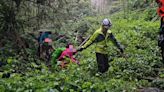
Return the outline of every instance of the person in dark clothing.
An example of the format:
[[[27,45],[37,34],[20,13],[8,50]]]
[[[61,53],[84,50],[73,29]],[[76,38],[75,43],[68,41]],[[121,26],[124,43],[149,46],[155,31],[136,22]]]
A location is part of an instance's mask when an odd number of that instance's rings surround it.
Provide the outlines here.
[[[53,51],[52,42],[51,36],[51,32],[49,31],[45,31],[47,32],[40,32],[40,34],[38,38],[38,44],[39,42],[38,51],[38,55],[41,59],[46,60],[46,64],[49,65],[50,65],[51,52]]]
[[[116,39],[112,33],[110,29],[109,31],[109,29],[112,25],[111,21],[107,19],[105,19],[102,21],[102,25],[98,30],[97,29],[94,33],[85,44],[78,49],[77,50],[77,51],[81,51],[85,49],[91,45],[92,43],[96,43],[96,45],[95,49],[97,61],[98,67],[98,71],[101,73],[106,73],[104,72],[108,71],[109,66],[108,62],[107,49],[107,41],[110,39],[118,48],[121,52],[122,54],[123,52],[124,51],[122,46],[120,44]]]
[[[158,3],[157,14],[161,17],[160,24],[160,29],[159,34],[158,45],[160,48],[161,49],[162,61],[164,64],[164,0],[156,0],[157,5]]]

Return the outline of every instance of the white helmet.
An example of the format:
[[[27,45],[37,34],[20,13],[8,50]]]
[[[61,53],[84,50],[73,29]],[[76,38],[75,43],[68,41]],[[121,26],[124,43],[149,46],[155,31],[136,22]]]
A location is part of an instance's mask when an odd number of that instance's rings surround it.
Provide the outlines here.
[[[109,26],[111,26],[112,25],[111,21],[106,18],[102,21],[102,25]]]

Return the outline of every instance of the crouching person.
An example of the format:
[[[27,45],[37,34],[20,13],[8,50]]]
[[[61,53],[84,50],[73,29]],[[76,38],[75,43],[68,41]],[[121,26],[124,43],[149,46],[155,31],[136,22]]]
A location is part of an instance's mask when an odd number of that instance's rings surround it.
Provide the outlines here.
[[[78,61],[74,58],[74,54],[75,55],[77,51],[76,50],[73,46],[74,45],[69,44],[65,47],[67,48],[63,51],[58,59],[59,65],[61,68],[66,68],[69,63],[75,63],[79,65],[79,61]]]

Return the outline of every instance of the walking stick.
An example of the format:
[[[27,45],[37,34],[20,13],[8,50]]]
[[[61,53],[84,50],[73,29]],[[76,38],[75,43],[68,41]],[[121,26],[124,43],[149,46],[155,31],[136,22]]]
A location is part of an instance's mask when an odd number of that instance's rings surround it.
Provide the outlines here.
[[[83,45],[89,40],[90,36],[89,36],[77,47],[79,48]]]
[[[80,45],[78,48],[85,44],[89,39],[90,37],[89,35]]]

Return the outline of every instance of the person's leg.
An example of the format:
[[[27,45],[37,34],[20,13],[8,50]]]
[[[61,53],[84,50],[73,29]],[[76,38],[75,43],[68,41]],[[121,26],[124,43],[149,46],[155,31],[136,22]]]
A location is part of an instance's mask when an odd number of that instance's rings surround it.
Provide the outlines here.
[[[42,47],[41,54],[41,58],[46,61],[47,61],[47,58],[46,55],[47,57],[46,53],[47,55],[46,50],[46,45],[43,44]]]
[[[37,49],[37,53],[36,53],[39,58],[40,56],[40,44],[39,44]]]
[[[51,54],[50,50],[50,46],[49,45],[45,45],[45,53],[46,53],[45,57],[47,66],[51,66],[50,63]]]
[[[44,47],[42,43],[40,46],[40,56],[39,54],[40,58],[43,58],[43,54],[44,50],[43,52],[44,48],[43,50]]]
[[[105,71],[104,72],[108,71],[109,65],[108,61],[108,57],[106,53],[104,56],[104,60],[102,61],[104,61]]]
[[[102,54],[98,53],[96,53],[96,57],[98,66],[98,71],[102,73],[106,72],[107,71],[109,67],[107,55]]]
[[[98,68],[99,73],[100,72],[102,72],[102,67],[103,67],[101,54],[97,53],[96,52],[96,56]]]
[[[161,20],[160,30],[159,37],[160,35],[159,44],[161,45],[159,45],[161,49],[162,62],[164,63],[164,17],[162,17]]]
[[[160,32],[163,25],[163,16],[160,20]]]
[[[164,42],[161,46],[161,50],[162,62],[164,65]]]

